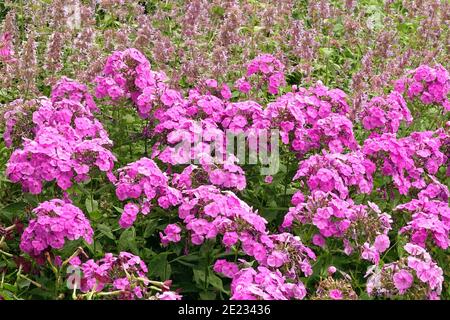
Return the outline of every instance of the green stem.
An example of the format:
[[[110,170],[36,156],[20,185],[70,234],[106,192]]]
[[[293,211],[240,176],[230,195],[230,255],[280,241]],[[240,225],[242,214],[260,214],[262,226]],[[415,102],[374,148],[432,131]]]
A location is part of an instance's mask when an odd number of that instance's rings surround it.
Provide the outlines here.
[[[8,257],[13,257],[13,255],[0,249],[0,253]]]

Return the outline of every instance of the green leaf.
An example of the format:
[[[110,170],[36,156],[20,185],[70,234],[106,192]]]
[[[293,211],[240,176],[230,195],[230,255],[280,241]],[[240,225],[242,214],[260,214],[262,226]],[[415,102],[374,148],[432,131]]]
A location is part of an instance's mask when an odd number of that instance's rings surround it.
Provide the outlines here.
[[[90,197],[88,197],[85,202],[86,209],[89,214],[93,213],[94,211],[98,211],[98,202],[92,198]]]
[[[18,280],[17,278],[17,282],[16,285],[21,289],[29,287],[31,282],[28,280],[23,278],[19,278]]]
[[[118,208],[120,207],[113,206],[113,208],[117,211],[122,214],[123,212],[123,208]]]
[[[3,288],[8,290],[9,291],[14,294],[17,293],[17,287],[7,283],[3,283],[2,286]]]
[[[163,252],[156,255],[152,258],[150,259],[149,264],[150,276],[158,276],[162,281],[166,280],[170,277],[171,273],[171,266],[168,264],[167,259],[168,255],[172,252]]]
[[[123,231],[119,238],[118,243],[118,247],[119,251],[126,251],[130,250],[135,254],[139,254],[139,251],[137,247],[135,237],[136,239],[136,233],[134,227],[130,227],[132,228]]]
[[[330,57],[333,53],[334,52],[333,48],[320,48],[319,51],[322,55],[326,57]]]
[[[23,213],[26,206],[26,203],[22,202],[17,202],[4,207],[0,210],[0,216],[3,217],[10,222],[16,217],[21,215]]]
[[[14,295],[14,294],[9,291],[5,290],[1,290],[0,288],[0,295],[3,299],[8,300],[15,300]]]
[[[156,220],[152,219],[148,221],[146,227],[144,231],[143,237],[146,238],[148,238],[155,234],[156,229],[158,225],[158,223]]]
[[[203,300],[215,300],[216,298],[216,293],[211,291],[203,291],[205,292],[200,292],[199,295],[200,299]]]
[[[279,212],[282,212],[283,214],[283,211],[271,209],[270,208],[268,209],[263,209],[261,210],[261,214],[269,223],[273,221],[277,216]]]
[[[213,287],[221,291],[226,293],[226,292],[223,287],[222,279],[216,275],[212,273],[211,272],[208,276],[208,283]]]
[[[205,274],[204,270],[196,269],[194,269],[193,272],[193,278],[194,282],[198,284],[199,286],[203,286],[201,285],[204,284],[205,278]]]
[[[100,232],[102,234],[109,238],[109,239],[114,240],[116,239],[113,233],[112,232],[111,227],[104,224],[99,224],[98,223],[97,228]]]

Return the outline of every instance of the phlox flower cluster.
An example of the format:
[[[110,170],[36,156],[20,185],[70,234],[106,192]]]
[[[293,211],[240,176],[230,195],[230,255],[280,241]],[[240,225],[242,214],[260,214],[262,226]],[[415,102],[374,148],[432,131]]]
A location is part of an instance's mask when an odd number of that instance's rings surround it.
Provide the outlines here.
[[[257,258],[259,264],[273,270],[280,270],[286,278],[299,281],[302,276],[308,277],[311,276],[313,272],[311,263],[316,260],[316,255],[312,250],[303,244],[298,236],[294,236],[289,233],[281,233],[277,234],[271,234],[268,236],[261,236],[260,241],[265,247],[266,255],[265,259]],[[243,243],[244,252],[245,250],[245,243]]]
[[[317,287],[316,291],[314,295],[311,299],[314,300],[357,300],[358,296],[352,287],[350,279],[352,279],[345,273],[342,278],[336,278],[336,267],[330,267],[328,276],[320,281]],[[330,268],[333,272],[330,272]]]
[[[426,185],[424,178],[426,172],[430,174],[436,174],[440,166],[447,162],[447,156],[440,149],[444,141],[445,133],[440,130],[434,132],[430,131],[418,132],[414,132],[409,136],[403,138],[397,139],[394,134],[386,133],[365,140],[362,152],[370,159],[375,162],[383,175],[392,177],[394,185],[396,186],[400,194],[407,194],[410,188],[423,189]]]
[[[7,164],[6,174],[12,182],[21,182],[24,191],[36,194],[41,193],[44,182],[56,180],[57,184],[61,189],[66,190],[72,186],[73,181],[78,182],[86,181],[89,177],[89,173],[92,167],[96,167],[101,171],[105,172],[109,178],[113,180],[112,171],[116,159],[109,149],[112,143],[102,125],[92,114],[91,110],[96,108],[92,99],[83,86],[65,78],[56,85],[57,90],[51,100],[44,98],[36,100],[31,103],[36,107],[36,111],[26,113],[26,117],[31,117],[34,126],[31,132],[35,132],[34,137],[24,138],[21,148],[15,149]],[[15,131],[20,132],[20,122],[7,132]],[[76,100],[67,100],[66,96]]]
[[[240,240],[249,244],[246,253],[252,255],[264,249],[261,244],[255,244],[259,234],[266,234],[266,220],[252,210],[249,206],[230,191],[222,192],[214,186],[206,185],[190,190],[186,190],[182,201],[178,209],[178,213],[190,235],[190,239],[193,244],[198,245],[202,244],[205,240],[215,238],[218,234],[223,235],[222,242],[225,247],[230,247],[235,244]]]
[[[242,269],[233,277],[231,285],[231,300],[289,300],[293,299],[300,300],[306,296],[306,289],[302,282],[291,283],[284,277],[280,271],[272,271],[265,267],[260,266],[255,269],[251,267]]]
[[[61,101],[65,99],[78,102],[83,106],[87,108],[92,113],[100,111],[96,105],[94,100],[91,94],[90,94],[86,85],[72,80],[66,77],[62,77],[52,88],[51,97],[52,102]]]
[[[181,192],[169,186],[167,177],[159,168],[153,160],[146,158],[141,158],[140,160],[133,162],[118,170],[119,177],[116,183],[116,194],[119,200],[123,201],[129,199],[134,200],[138,203],[128,202],[124,208],[119,223],[121,227],[126,228],[130,227],[136,219],[139,212],[145,215],[149,213],[154,204],[153,200],[157,201],[158,206],[166,209],[179,203],[181,199]]]
[[[134,49],[129,49],[122,51],[118,51],[109,57],[103,71],[104,76],[97,78],[97,97],[101,98],[107,96],[108,89],[107,84],[111,82],[113,86],[119,86],[121,94],[116,97],[109,95],[112,99],[127,98],[132,98],[138,109],[138,114],[145,119],[152,108],[153,121],[145,133],[151,136],[164,134],[167,138],[160,151],[158,143],[153,148],[152,158],[158,157],[162,161],[173,165],[187,163],[193,160],[198,161],[210,177],[211,183],[226,188],[235,188],[242,190],[245,186],[245,178],[242,169],[233,163],[237,161],[227,153],[225,129],[237,134],[243,133],[248,136],[256,128],[265,128],[267,123],[263,118],[262,107],[255,102],[249,101],[233,103],[227,102],[228,96],[223,88],[217,97],[214,89],[218,86],[217,81],[211,79],[206,81],[207,93],[201,88],[195,88],[189,91],[189,95],[185,99],[182,93],[177,90],[171,89],[162,82],[147,80],[154,72],[150,70],[150,63],[140,52]],[[212,152],[212,145],[225,159],[225,163],[218,167],[213,165]],[[143,111],[144,101],[155,105]],[[200,133],[202,138],[201,142],[197,141]],[[184,147],[179,148],[181,142]]]
[[[204,92],[201,88],[197,87],[190,90],[187,96],[182,100],[178,99],[166,107],[166,109],[162,108],[155,112],[155,118],[159,120],[159,124],[155,128],[155,132],[159,133],[161,130],[172,129],[182,123],[193,119],[200,120],[206,120],[217,125],[221,130],[229,129],[233,132],[239,133],[244,131],[254,123],[260,122],[262,117],[262,107],[257,103],[253,101],[248,101],[230,102],[219,94],[209,91]],[[181,92],[177,94],[181,99]]]
[[[367,284],[367,293],[371,296],[390,298],[397,296],[409,297],[411,299],[438,299],[442,289],[443,277],[443,271],[432,259],[429,253],[422,247],[409,243],[404,246],[404,249],[408,255],[395,262],[384,264],[382,267],[374,266],[370,268],[366,275],[368,277]]]
[[[20,249],[32,256],[39,256],[45,251],[51,248],[56,249],[62,249],[66,240],[76,240],[82,238],[87,242],[91,244],[93,239],[93,231],[88,220],[80,209],[73,205],[62,200],[54,199],[42,203],[32,211],[36,218],[30,220],[28,227],[24,231],[21,237]]]
[[[190,196],[184,198],[179,208],[179,216],[182,220],[193,244],[200,245],[207,239],[212,239],[222,235],[222,244],[227,248],[234,246],[240,246],[245,254],[255,259],[259,264],[272,270],[280,270],[287,278],[298,280],[302,275],[307,276],[313,274],[310,261],[316,259],[315,254],[296,237],[288,233],[274,234],[269,234],[266,228],[266,221],[231,192],[223,192],[211,186],[202,186],[196,189],[188,190],[184,193]],[[170,242],[177,242],[181,240],[180,234],[182,230],[176,225],[168,225],[161,237],[163,244]],[[222,270],[220,263],[224,265],[224,271],[219,271],[231,277],[236,268],[220,259],[215,270]]]
[[[180,173],[174,173],[172,177],[172,185],[179,190],[188,189],[192,189],[202,185],[209,184],[226,189],[231,189],[244,190],[246,183],[244,172],[241,167],[234,163],[234,156],[230,156],[223,164],[217,164],[213,162],[211,157],[202,157],[201,166],[195,165],[189,165]]]
[[[181,241],[181,234],[180,234],[182,230],[181,227],[176,224],[168,224],[165,228],[163,234],[161,231],[159,234],[161,238],[161,244],[166,245],[171,242],[175,243]]]
[[[258,132],[258,129],[266,129],[270,123],[264,117],[262,106],[252,100],[246,101],[228,103],[223,111],[220,126],[224,129],[236,134],[243,133],[251,134]]]
[[[150,288],[151,282],[146,276],[148,269],[144,261],[139,257],[127,252],[120,252],[117,257],[111,253],[106,253],[104,257],[97,261],[91,259],[83,263],[78,257],[72,258],[70,264],[81,269],[82,273],[82,277],[80,282],[82,292],[93,292],[97,293],[102,292],[119,292],[116,296],[110,295],[123,300],[141,299],[145,298],[165,300],[180,300],[181,296],[175,292],[169,291],[169,287],[165,284],[163,287],[164,292],[153,295]]]
[[[329,153],[324,151],[323,154],[316,154],[311,156],[307,159],[300,162],[299,167],[293,179],[299,179],[304,180],[311,191],[318,190],[325,192],[333,192],[340,195],[343,200],[349,196],[349,187],[355,186],[359,192],[368,194],[372,191],[373,185],[373,174],[376,169],[375,164],[366,158],[362,152],[358,151],[343,154],[339,153]]]
[[[223,98],[225,100],[230,100],[232,96],[232,93],[230,88],[227,83],[222,83],[220,84],[217,80],[213,79],[210,78],[203,81],[204,82],[200,81],[200,85],[196,89],[200,91],[198,92],[203,92],[219,97]]]
[[[347,149],[354,151],[358,149],[358,145],[353,133],[353,126],[351,121],[347,117],[337,114],[333,114],[325,118],[319,120],[310,128],[296,128],[294,131],[294,139],[292,143],[292,149],[302,154],[315,150],[327,149],[332,153],[339,153]]]
[[[448,135],[441,129],[439,129],[435,131],[412,132],[408,137],[402,138],[405,145],[409,144],[414,147],[414,152],[412,156],[416,165],[424,168],[429,173],[433,175],[437,174],[439,167],[446,163],[450,154],[444,154],[441,150],[446,139],[448,139]]]
[[[280,129],[282,142],[285,144],[290,144],[292,149],[298,153],[303,154],[313,149],[328,148],[333,152],[342,152],[344,147],[354,150],[358,147],[352,131],[353,126],[349,119],[345,117],[349,110],[346,100],[346,96],[344,92],[338,89],[329,89],[319,82],[319,83],[309,89],[300,88],[296,91],[287,93],[277,98],[275,102],[269,103],[267,107],[264,111],[264,116],[271,126]]]
[[[418,197],[419,199],[427,201],[427,200],[434,199],[439,200],[447,203],[450,197],[450,192],[447,186],[441,183],[433,176],[429,175],[428,178],[429,177],[430,181],[427,186],[418,193]]]
[[[245,138],[255,137],[261,129],[268,127],[267,122],[263,117],[262,109],[260,105],[252,101],[229,103],[209,94],[202,95],[196,89],[190,91],[188,98],[182,103],[176,103],[167,109],[162,108],[155,112],[155,118],[159,121],[151,131],[153,135],[166,135],[165,146],[160,150],[156,149],[151,157],[157,157],[164,162],[175,165],[193,162],[199,163],[209,174],[214,168],[213,161],[220,166],[223,161],[222,172],[230,171],[232,180],[240,180],[233,185],[241,190],[245,185],[245,178],[241,168],[232,163],[238,160],[227,150],[228,140],[234,138],[227,135],[241,135]],[[257,148],[254,144],[250,143],[250,147]],[[214,158],[210,155],[215,154]]]
[[[272,55],[270,54],[262,54],[249,62],[245,76],[237,80],[234,85],[240,92],[247,93],[256,87],[256,89],[261,89],[263,85],[267,86],[267,91],[271,94],[278,94],[279,88],[285,85],[286,81],[284,75],[284,71],[285,67],[283,63]]]
[[[361,255],[363,259],[372,261],[377,264],[380,258],[380,254],[387,250],[390,245],[390,241],[387,235],[391,227],[392,220],[390,215],[386,213],[382,213],[376,204],[369,202],[368,206],[364,205],[357,205],[350,199],[344,200],[333,193],[316,190],[305,201],[302,195],[296,194],[293,198],[293,203],[295,207],[290,208],[284,219],[282,226],[284,228],[291,228],[295,222],[301,225],[313,225],[318,229],[319,233],[312,238],[313,243],[322,248],[325,244],[325,238],[335,238],[342,239],[344,247],[344,251],[348,256],[356,249]]]
[[[433,200],[426,198],[422,196],[418,199],[414,199],[407,203],[399,205],[394,210],[411,214],[411,218],[405,227],[400,228],[400,233],[407,233],[410,237],[411,243],[418,245],[424,248],[428,248],[431,246],[427,246],[427,242],[431,237],[432,241],[436,246],[445,250],[450,246],[450,208],[447,201]]]
[[[443,107],[446,112],[450,111],[450,102],[448,98],[448,94],[450,91],[450,76],[448,71],[443,66],[438,64],[434,68],[427,65],[422,65],[415,69],[410,71],[406,77],[396,81],[395,85],[395,89],[397,92],[405,94],[409,100],[413,100],[418,99],[422,103],[426,105],[435,104]]]
[[[176,97],[177,93],[172,91],[165,92],[166,85],[163,82],[167,80],[164,73],[156,72],[152,71],[150,64],[146,57],[140,52],[133,48],[122,51],[115,51],[107,60],[102,75],[96,78],[96,97],[99,98],[109,97],[112,101],[119,101],[125,99],[131,99],[136,106],[139,116],[145,119],[149,117],[154,105],[159,101],[170,105],[171,101]]]
[[[413,121],[412,116],[402,95],[395,91],[386,96],[378,96],[373,98],[363,106],[362,112],[359,115],[360,120],[364,128],[372,133],[372,135],[386,133],[397,133],[402,122],[408,125]]]

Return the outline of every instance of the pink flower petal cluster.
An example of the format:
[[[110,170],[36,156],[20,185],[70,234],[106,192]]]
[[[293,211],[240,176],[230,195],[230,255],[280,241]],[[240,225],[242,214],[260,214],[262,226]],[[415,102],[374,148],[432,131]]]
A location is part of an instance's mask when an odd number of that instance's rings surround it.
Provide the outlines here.
[[[222,243],[227,249],[238,244],[242,249],[243,253],[255,259],[259,265],[272,270],[283,270],[282,272],[288,279],[298,279],[302,276],[309,276],[313,273],[310,261],[316,259],[314,252],[303,244],[298,237],[288,233],[274,234],[269,234],[266,228],[266,221],[230,191],[222,192],[211,186],[202,186],[196,189],[185,191],[186,196],[179,208],[179,216],[183,221],[190,236],[191,244],[200,245],[207,239],[213,239],[220,235],[222,236]],[[236,267],[220,259],[215,268],[220,272],[229,276]]]
[[[429,253],[422,247],[409,243],[404,246],[404,249],[408,255],[397,261],[385,264],[382,267],[374,266],[369,269],[366,275],[368,278],[366,286],[369,296],[375,296],[389,298],[400,296],[411,299],[438,299],[441,292],[444,279],[443,275],[443,271],[432,259]]]
[[[31,220],[28,226],[24,231],[21,237],[20,249],[33,256],[38,256],[50,248],[58,249],[62,249],[66,240],[75,240],[82,238],[87,242],[91,244],[93,239],[93,231],[88,220],[80,209],[71,204],[58,199],[54,199],[42,203],[32,211],[37,217]]]
[[[271,94],[278,94],[279,88],[285,85],[286,81],[284,75],[284,71],[285,67],[283,63],[272,55],[270,54],[262,54],[251,60],[247,66],[247,71],[245,76],[236,81],[235,86],[238,90],[244,93],[248,93],[252,88],[252,82],[254,87],[260,88],[264,85],[267,85],[267,91]]]
[[[202,176],[207,175],[210,183],[223,188],[235,188],[242,191],[246,185],[245,174],[241,167],[237,165],[238,159],[233,155],[227,153],[226,146],[226,134],[215,125],[207,121],[196,122],[186,121],[183,126],[170,132],[167,137],[168,146],[161,152],[153,155],[162,161],[174,165],[195,162],[199,163],[201,168],[196,166],[186,169],[190,171],[189,175]],[[201,135],[202,141],[198,140]]]
[[[180,234],[182,229],[177,225],[175,224],[169,224],[165,227],[164,232],[164,234],[160,232],[161,242],[163,245],[167,245],[170,241],[175,243],[180,241],[181,240],[181,236]]]
[[[249,100],[250,101],[242,101],[238,102],[228,103],[223,111],[222,115],[222,119],[220,123],[221,127],[225,130],[231,130],[229,131],[236,134],[243,133],[250,133],[254,130],[267,128],[269,126],[269,122],[264,118],[263,110],[262,106],[257,103],[253,101]]]
[[[203,120],[198,122],[193,120],[183,120],[174,125],[174,128],[167,132],[167,146],[164,147],[162,152],[155,152],[152,156],[153,158],[157,156],[161,161],[175,165],[190,163],[191,160],[195,160],[200,161],[201,157],[211,156],[213,149],[211,142],[216,141],[217,143],[216,150],[222,154],[224,154],[224,132],[218,128],[216,124],[209,121]]]
[[[405,294],[406,290],[410,288],[414,280],[414,279],[411,273],[405,270],[399,270],[401,271],[395,273],[393,277],[394,284],[395,286],[398,290],[400,294]]]
[[[329,297],[333,300],[341,300],[343,299],[343,295],[341,291],[338,289],[332,289],[334,290],[330,290],[329,295]]]
[[[117,257],[111,253],[106,253],[102,259],[95,261],[92,259],[82,263],[78,257],[70,261],[71,265],[81,268],[82,274],[80,289],[84,292],[94,291],[95,292],[106,292],[121,291],[117,298],[123,300],[130,300],[147,298],[151,297],[150,281],[147,277],[148,268],[143,260],[139,257],[127,252],[120,252]],[[178,300],[182,297],[175,292],[167,291],[168,287],[164,286],[165,292],[161,293],[154,298],[164,300]]]
[[[418,132],[414,132],[405,138],[397,139],[394,134],[387,133],[365,140],[362,151],[367,157],[375,162],[383,175],[392,177],[394,184],[398,189],[401,194],[407,194],[410,188],[423,189],[426,185],[424,178],[424,172],[435,174],[441,165],[445,164],[447,160],[447,156],[440,151],[446,135],[441,130],[434,132],[430,131]]]
[[[295,236],[289,233],[281,233],[279,234],[271,234],[267,236],[261,236],[260,241],[264,246],[267,253],[265,258],[255,256],[261,266],[264,266],[272,270],[283,270],[282,272],[285,277],[289,279],[299,280],[303,276],[307,277],[311,276],[313,272],[311,262],[316,260],[316,255],[311,249],[303,244],[298,236]],[[245,253],[245,244],[243,241],[243,248]]]
[[[265,121],[272,127],[280,129],[282,141],[285,145],[291,143],[294,150],[306,152],[309,150],[308,144],[303,141],[306,135],[315,133],[315,137],[311,143],[320,144],[319,134],[325,134],[329,136],[327,144],[334,140],[341,141],[339,140],[348,141],[348,146],[355,147],[351,123],[343,118],[339,118],[338,115],[344,116],[349,112],[349,107],[346,101],[346,96],[344,92],[338,89],[329,89],[320,82],[308,89],[301,88],[297,91],[287,93],[277,98],[275,102],[269,103],[264,112]],[[326,120],[317,125],[317,121],[330,117]],[[333,120],[337,120],[339,123],[333,125]]]
[[[300,162],[298,170],[293,179],[303,179],[307,184],[311,191],[318,190],[325,192],[335,192],[343,199],[347,198],[349,194],[349,187],[356,186],[359,192],[368,194],[372,191],[373,185],[373,174],[376,168],[374,163],[367,159],[362,152],[358,151],[343,154],[339,153],[329,153],[324,151],[323,154],[316,154],[311,156],[307,159]]]
[[[98,112],[100,111],[96,105],[94,100],[92,96],[89,92],[87,86],[63,76],[52,88],[51,96],[51,100],[53,103],[64,100],[69,100],[79,102],[83,106],[84,106],[91,112]]]
[[[69,140],[54,128],[49,127],[40,130],[34,140],[25,140],[22,149],[18,149],[14,151],[9,160],[6,171],[9,179],[13,182],[20,182],[25,192],[29,192],[33,194],[41,194],[43,182],[56,180],[57,184],[61,189],[66,190],[71,187],[74,181],[79,182],[87,180],[91,166],[96,166],[100,170],[109,173],[111,172],[115,158],[110,151],[102,147],[105,142],[103,139],[88,140],[79,142],[75,140]]]
[[[330,192],[326,193],[319,190],[314,192],[303,202],[294,201],[296,207],[291,207],[285,217],[282,226],[284,228],[291,228],[295,221],[301,225],[314,225],[318,230],[320,234],[316,234],[312,239],[314,244],[322,247],[325,243],[324,238],[337,238],[343,240],[344,252],[348,255],[352,253],[355,248],[359,251],[363,259],[372,261],[378,263],[381,253],[387,250],[390,245],[390,241],[387,235],[391,227],[392,220],[390,215],[384,213],[373,203],[369,202],[368,206],[362,205],[357,205],[350,199],[344,200],[335,194]]]
[[[434,244],[439,247],[445,250],[450,246],[450,208],[447,202],[436,200],[430,200],[426,198],[421,198],[417,199],[414,199],[407,203],[399,205],[393,210],[404,212],[411,212],[411,218],[406,225],[400,229],[400,233],[406,233],[410,235],[410,241],[415,244],[427,249],[427,240],[431,237]]]
[[[206,92],[211,94],[222,98],[226,100],[230,99],[232,95],[230,87],[225,83],[220,84],[214,79],[206,79],[204,82],[204,88]]]
[[[145,119],[149,117],[154,105],[160,101],[166,104],[172,104],[174,99],[178,99],[178,93],[170,91],[166,92],[166,86],[164,82],[167,80],[164,73],[156,72],[152,71],[149,61],[141,52],[133,48],[122,51],[115,51],[107,60],[103,71],[103,75],[96,78],[96,94],[97,98],[101,98],[108,97],[114,101],[118,101],[124,99],[131,99],[136,105],[139,116]]]
[[[312,150],[316,150],[321,151],[324,147],[332,153],[342,153],[346,148],[353,151],[357,150],[359,146],[353,134],[353,124],[347,117],[337,114],[332,114],[324,118],[320,119],[310,128],[300,128],[298,127],[294,129],[294,138],[291,144],[292,149],[302,154],[304,154]]]
[[[403,97],[399,93],[395,91],[386,96],[378,96],[373,98],[363,106],[363,111],[358,115],[364,128],[365,129],[377,134],[388,133],[396,133],[399,129],[401,122],[405,122],[408,126],[413,120],[412,116]]]
[[[447,203],[450,197],[450,192],[447,186],[440,183],[438,179],[432,175],[428,175],[428,178],[430,178],[431,182],[423,189],[418,193],[418,198],[422,200],[427,200],[434,199],[439,200]]]
[[[122,168],[118,169],[119,176],[116,185],[116,194],[119,200],[122,201],[129,199],[137,200],[138,204],[132,202],[126,203],[121,217],[119,223],[122,228],[128,228],[133,224],[139,212],[145,215],[149,213],[154,204],[152,200],[155,200],[159,206],[165,209],[178,204],[181,199],[181,192],[168,185],[168,178],[159,168],[153,160],[144,157],[137,161],[131,163]]]
[[[246,185],[245,175],[241,167],[233,162],[233,156],[231,156],[222,165],[213,163],[211,158],[208,162],[205,161],[206,157],[202,158],[202,166],[190,165],[185,168],[182,172],[173,174],[172,183],[177,189],[190,189],[194,186],[204,185],[209,183],[218,187],[225,189],[232,189],[243,190]]]
[[[91,110],[96,110],[95,104],[85,86],[64,77],[56,84],[52,99],[41,98],[24,104],[33,106],[32,110],[21,111],[19,106],[19,113],[27,119],[26,123],[33,123],[29,133],[29,138],[24,138],[21,148],[16,149],[12,154],[7,164],[6,174],[11,181],[21,183],[24,191],[36,194],[41,193],[43,182],[56,180],[57,184],[61,189],[65,190],[71,187],[74,181],[79,182],[87,180],[92,167],[97,167],[100,171],[105,172],[109,178],[113,178],[112,171],[116,159],[109,149],[113,145],[107,133],[100,122],[93,115]],[[16,117],[11,117],[11,126],[7,134],[11,132],[12,125],[19,133],[22,122],[18,123]]]
[[[231,300],[302,300],[306,295],[306,289],[302,282],[290,282],[284,277],[280,271],[272,271],[267,268],[259,266],[256,270],[250,267],[242,269],[233,277],[231,285]]]
[[[224,245],[228,247],[234,244],[239,240],[249,244],[247,254],[253,255],[257,252],[263,252],[263,247],[260,243],[256,247],[253,245],[259,234],[266,234],[266,220],[253,211],[249,206],[230,191],[222,192],[214,186],[205,185],[191,190],[186,190],[178,211],[179,215],[189,232],[191,242],[195,245],[200,245],[207,239],[211,239],[220,234],[224,236],[222,241]]]
[[[236,263],[230,262],[224,259],[220,259],[215,262],[215,263],[213,267],[213,270],[218,273],[220,273],[229,278],[233,278],[239,271],[239,267]]]
[[[399,80],[395,84],[395,90],[401,93],[405,93],[410,100],[419,99],[421,103],[426,105],[435,104],[442,106],[446,112],[450,111],[450,102],[448,98],[448,94],[450,91],[450,76],[448,71],[443,66],[438,64],[434,68],[427,65],[422,65],[417,68],[409,72],[407,76]]]

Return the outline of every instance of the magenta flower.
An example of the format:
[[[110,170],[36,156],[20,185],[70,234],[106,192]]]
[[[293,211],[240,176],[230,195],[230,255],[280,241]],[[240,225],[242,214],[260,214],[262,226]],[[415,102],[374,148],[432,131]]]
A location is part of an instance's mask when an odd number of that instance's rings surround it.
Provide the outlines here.
[[[20,246],[21,250],[28,253],[33,256],[37,256],[49,248],[62,249],[66,240],[76,240],[82,237],[87,243],[92,243],[93,231],[88,220],[80,209],[71,204],[58,199],[55,199],[41,203],[33,212],[37,217],[31,220],[28,226],[24,231],[21,238]]]
[[[384,234],[380,235],[378,235],[375,240],[374,245],[378,252],[382,253],[388,249],[390,245],[390,241],[388,236]]]
[[[164,234],[160,232],[161,242],[163,245],[167,245],[170,241],[175,243],[180,241],[181,239],[181,234],[180,236],[181,229],[178,225],[174,224],[168,224],[164,230]]]
[[[396,288],[399,290],[400,294],[404,294],[406,290],[410,288],[414,280],[412,275],[407,271],[406,270],[402,270],[400,271],[395,273],[393,277],[394,283]]]
[[[343,295],[341,291],[338,289],[333,289],[329,291],[329,297],[334,300],[341,300],[343,299]]]

